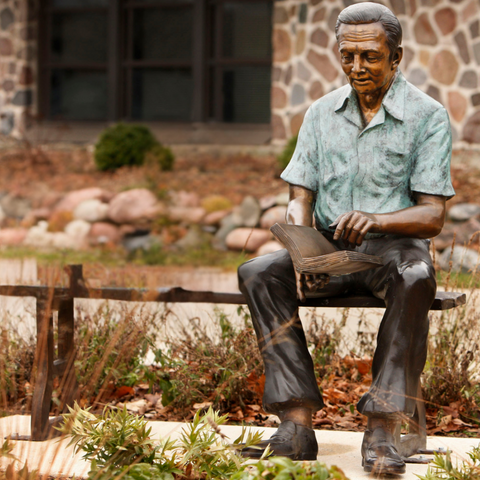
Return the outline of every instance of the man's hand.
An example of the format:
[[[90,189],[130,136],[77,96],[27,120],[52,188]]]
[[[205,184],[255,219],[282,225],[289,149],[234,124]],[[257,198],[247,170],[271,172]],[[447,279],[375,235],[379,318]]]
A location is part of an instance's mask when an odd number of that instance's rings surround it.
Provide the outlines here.
[[[330,279],[329,275],[325,274],[315,274],[307,275],[299,273],[295,270],[296,283],[297,289],[297,297],[303,304],[306,300],[305,292],[315,292],[325,287],[329,283]]]
[[[352,211],[341,215],[329,226],[334,229],[335,227],[334,240],[337,240],[343,237],[343,241],[348,245],[353,247],[361,245],[366,235],[369,231],[378,232],[381,227],[377,218],[374,214],[357,211]]]

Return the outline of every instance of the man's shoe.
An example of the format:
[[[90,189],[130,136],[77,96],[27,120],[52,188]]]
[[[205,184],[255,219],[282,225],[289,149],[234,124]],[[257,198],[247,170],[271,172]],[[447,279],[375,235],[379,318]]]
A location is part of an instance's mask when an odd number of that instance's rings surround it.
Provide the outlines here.
[[[316,460],[318,452],[318,445],[313,429],[298,425],[291,421],[286,421],[281,423],[277,430],[270,439],[264,440],[252,447],[245,448],[241,450],[241,455],[245,457],[258,459],[262,456],[268,445],[273,455],[287,457],[293,460]]]
[[[392,433],[380,426],[373,430],[366,430],[363,440],[361,452],[362,454],[362,466],[366,472],[372,472],[376,474],[402,474],[406,472],[405,463],[403,459],[399,454],[394,444],[394,439]]]

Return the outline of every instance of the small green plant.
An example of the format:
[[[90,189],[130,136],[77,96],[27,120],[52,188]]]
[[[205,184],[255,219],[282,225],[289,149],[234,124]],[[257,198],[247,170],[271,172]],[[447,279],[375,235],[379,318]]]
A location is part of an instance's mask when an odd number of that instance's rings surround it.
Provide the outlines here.
[[[278,457],[270,457],[266,460],[262,459],[255,466],[251,466],[237,453],[241,448],[253,446],[261,440],[261,434],[248,432],[243,428],[240,436],[231,444],[219,428],[227,421],[227,415],[221,416],[210,408],[203,416],[198,410],[191,423],[185,427],[178,442],[167,439],[157,442],[150,439],[150,430],[146,425],[146,421],[129,414],[126,409],[115,411],[105,410],[102,416],[98,417],[76,406],[63,416],[65,421],[59,430],[71,436],[70,444],[75,446],[76,451],[84,450],[84,458],[91,461],[90,480],[120,478],[130,480],[172,480],[180,478],[203,480],[280,480],[284,479],[313,480],[348,480],[341,471],[335,467],[327,468],[324,464],[307,462],[301,463]]]
[[[446,455],[435,454],[435,457],[425,476],[418,476],[420,480],[480,480],[480,446],[473,448],[468,454],[470,460],[466,460],[453,465],[451,458],[451,452],[447,451]]]
[[[228,210],[233,206],[231,201],[227,198],[221,195],[210,195],[203,199],[201,204],[207,213],[223,210]]]
[[[0,471],[0,480],[34,480],[38,478],[38,473],[36,470],[32,471],[29,470],[26,463],[20,470],[15,466],[15,462],[18,462],[18,458],[12,454],[14,446],[8,437],[0,448],[0,459],[5,458],[13,461],[6,467],[5,471]]]
[[[159,145],[159,144],[149,129],[145,126],[119,123],[104,130],[95,146],[95,150],[94,157],[97,168],[102,171],[113,170],[124,166],[141,165],[144,163],[146,153]]]
[[[146,153],[145,158],[145,164],[158,167],[162,171],[172,171],[175,159],[175,158],[170,148],[166,147],[159,143],[154,146]]]
[[[260,461],[250,468],[246,468],[232,476],[230,480],[329,480],[333,479],[342,480],[348,480],[344,473],[335,466],[329,468],[324,464],[317,462],[295,462],[287,458],[281,457],[274,457],[267,460]]]
[[[292,157],[296,147],[298,138],[298,134],[292,137],[291,137],[281,154],[277,158],[278,164],[281,170],[283,170],[286,168]]]

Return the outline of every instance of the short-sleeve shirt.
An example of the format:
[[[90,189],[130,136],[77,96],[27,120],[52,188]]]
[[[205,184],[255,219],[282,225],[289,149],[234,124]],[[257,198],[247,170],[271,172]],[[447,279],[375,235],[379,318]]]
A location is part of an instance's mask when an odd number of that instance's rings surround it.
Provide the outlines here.
[[[452,144],[450,123],[447,112],[443,106],[408,82],[398,70],[394,81],[384,97],[380,109],[368,125],[364,126],[356,92],[348,84],[330,93],[313,103],[306,113],[298,138],[296,149],[289,164],[280,177],[290,184],[302,186],[317,193],[314,215],[317,229],[329,231],[328,227],[339,215],[354,210],[358,210],[370,213],[389,213],[416,205],[412,192],[443,196],[450,199],[455,193],[450,179],[450,164]]]

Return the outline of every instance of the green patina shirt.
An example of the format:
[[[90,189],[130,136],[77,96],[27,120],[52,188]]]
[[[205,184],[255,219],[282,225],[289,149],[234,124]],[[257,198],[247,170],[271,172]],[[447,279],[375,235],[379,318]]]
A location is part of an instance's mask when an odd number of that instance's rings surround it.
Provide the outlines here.
[[[402,74],[398,72],[375,117],[364,127],[356,92],[348,85],[334,91],[313,103],[306,113],[293,157],[280,177],[290,184],[302,186],[317,193],[314,213],[317,229],[329,231],[328,226],[341,214],[354,210],[376,213],[392,212],[416,205],[412,193],[416,192],[442,196],[450,198],[455,194],[450,177],[450,164],[452,143],[450,124],[447,112],[443,106],[405,80]]]

